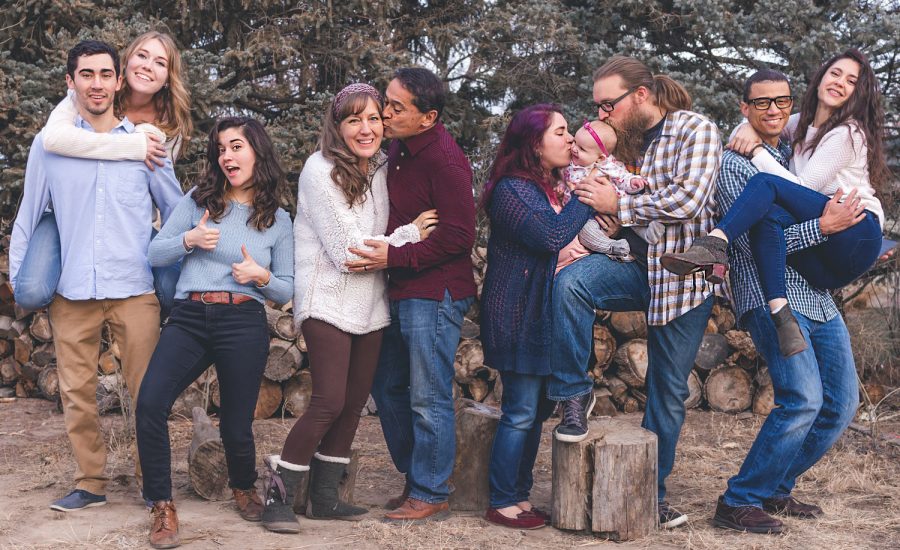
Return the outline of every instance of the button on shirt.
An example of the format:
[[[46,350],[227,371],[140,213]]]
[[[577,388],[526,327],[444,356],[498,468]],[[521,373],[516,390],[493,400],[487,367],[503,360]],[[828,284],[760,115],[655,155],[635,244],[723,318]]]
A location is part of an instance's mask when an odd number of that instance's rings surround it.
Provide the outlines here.
[[[733,295],[735,311],[739,320],[747,311],[766,305],[747,234],[742,234],[728,248],[731,287]],[[838,310],[828,291],[812,288],[798,272],[787,265],[785,275],[787,297],[792,309],[815,321],[826,322],[838,315]],[[731,151],[725,151],[717,183],[716,196],[720,215],[724,216],[744,189],[749,179],[759,171],[747,158]],[[785,229],[786,251],[790,254],[825,241],[826,237],[821,234],[818,218],[792,225]],[[791,154],[790,146],[782,139],[777,148],[764,144],[765,149],[782,165],[786,167]]]
[[[31,236],[42,214],[52,199],[54,214],[60,235],[62,271],[56,292],[71,300],[125,298],[153,292],[153,279],[146,255],[151,237],[154,202],[159,209],[164,223],[183,194],[168,158],[164,166],[151,170],[141,161],[106,161],[61,156],[46,152],[39,133],[31,146],[26,171],[22,202],[14,225],[10,249],[10,276],[14,285]],[[124,119],[108,133],[134,133],[134,124]],[[76,126],[92,132],[92,127],[80,117],[76,118]]]

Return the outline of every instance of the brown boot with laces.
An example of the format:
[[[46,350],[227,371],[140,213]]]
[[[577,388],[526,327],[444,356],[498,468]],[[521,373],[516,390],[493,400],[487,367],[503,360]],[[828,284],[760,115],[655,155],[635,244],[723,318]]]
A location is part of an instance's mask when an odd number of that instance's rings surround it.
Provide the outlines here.
[[[154,502],[150,512],[152,522],[149,537],[149,543],[153,548],[162,549],[177,548],[180,544],[178,521],[175,505],[172,500]]]
[[[260,521],[264,507],[262,502],[255,488],[244,490],[232,488],[234,499],[241,517],[247,521],[256,522]]]

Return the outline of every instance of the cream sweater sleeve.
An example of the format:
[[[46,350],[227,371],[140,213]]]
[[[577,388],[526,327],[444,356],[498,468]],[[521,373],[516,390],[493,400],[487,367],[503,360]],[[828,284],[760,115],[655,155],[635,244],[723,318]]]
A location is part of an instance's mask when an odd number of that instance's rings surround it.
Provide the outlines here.
[[[42,131],[43,147],[49,152],[64,156],[101,160],[144,160],[147,153],[147,139],[144,133],[120,134],[95,133],[76,127],[73,122],[78,113],[74,101],[74,93],[70,91],[68,96],[55,107]]]
[[[762,149],[752,159],[753,164],[761,171],[781,176],[809,188],[829,196],[833,195],[840,186],[838,174],[853,162],[861,144],[855,137],[856,132],[843,124],[827,133],[822,139],[812,154],[795,176],[783,167],[767,152]]]

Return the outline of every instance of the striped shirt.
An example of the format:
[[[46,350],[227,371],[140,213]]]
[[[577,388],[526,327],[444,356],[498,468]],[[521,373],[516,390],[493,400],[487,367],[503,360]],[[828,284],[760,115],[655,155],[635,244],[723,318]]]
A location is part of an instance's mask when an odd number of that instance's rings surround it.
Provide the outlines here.
[[[746,312],[766,304],[751,250],[749,238],[746,233],[736,239],[728,248],[731,287],[736,315],[740,319]],[[838,310],[828,291],[812,288],[800,274],[788,266],[785,275],[787,297],[792,309],[815,321],[826,322],[838,315]],[[748,180],[759,171],[748,158],[727,150],[723,156],[717,184],[716,197],[720,214],[724,215],[742,192]],[[785,230],[786,249],[788,254],[822,243],[828,238],[821,234],[818,218],[789,226]],[[764,144],[766,151],[785,168],[792,153],[789,144],[781,139],[777,148]]]
[[[715,201],[714,194],[722,147],[716,126],[704,116],[688,111],[678,111],[667,114],[661,132],[648,147],[641,161],[640,173],[648,182],[647,193],[621,196],[619,200],[619,217],[623,226],[646,225],[655,220],[666,223],[666,232],[658,243],[648,246],[648,277],[651,293],[651,302],[648,314],[648,324],[663,325],[699,306],[713,291],[713,286],[706,282],[702,273],[683,277],[664,270],[660,262],[661,254],[685,251],[697,237],[707,234],[714,226]]]

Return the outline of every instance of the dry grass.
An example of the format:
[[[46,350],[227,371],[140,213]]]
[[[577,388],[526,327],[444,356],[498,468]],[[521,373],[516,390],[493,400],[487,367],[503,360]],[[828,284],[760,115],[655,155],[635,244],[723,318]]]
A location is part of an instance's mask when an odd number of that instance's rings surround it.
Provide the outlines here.
[[[401,490],[402,479],[392,468],[376,418],[363,418],[357,444],[363,455],[356,490],[356,500],[372,508],[374,519],[358,523],[305,521],[301,537],[279,536],[264,532],[259,526],[238,521],[229,502],[202,502],[187,486],[186,455],[190,437],[190,421],[170,422],[173,445],[173,480],[182,511],[188,548],[371,548],[404,549],[430,548],[465,549],[610,547],[618,550],[628,548],[689,548],[722,550],[736,548],[900,548],[900,448],[849,431],[826,457],[802,478],[795,492],[799,499],[818,502],[828,515],[816,521],[785,520],[789,531],[783,536],[746,535],[713,528],[709,519],[728,478],[736,472],[763,419],[756,417],[742,419],[726,414],[691,411],[684,429],[669,489],[671,503],[689,514],[691,520],[686,528],[657,533],[630,544],[614,544],[601,539],[547,529],[523,533],[490,525],[475,514],[457,514],[445,522],[415,526],[387,525],[377,520],[381,503]],[[110,490],[112,505],[79,514],[55,514],[46,509],[47,503],[70,489],[72,458],[63,430],[61,414],[49,414],[45,402],[30,400],[0,406],[0,463],[0,548],[103,548],[116,549],[144,547],[147,524],[132,480],[131,437],[124,433],[120,417],[104,417],[104,430],[114,445],[110,453],[109,469],[113,478]],[[294,420],[256,422],[258,456],[278,451]],[[550,436],[546,433],[536,468],[533,501],[546,508],[550,497]],[[900,422],[882,426],[885,432],[900,432]],[[29,528],[43,521],[47,529]]]

